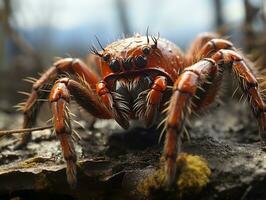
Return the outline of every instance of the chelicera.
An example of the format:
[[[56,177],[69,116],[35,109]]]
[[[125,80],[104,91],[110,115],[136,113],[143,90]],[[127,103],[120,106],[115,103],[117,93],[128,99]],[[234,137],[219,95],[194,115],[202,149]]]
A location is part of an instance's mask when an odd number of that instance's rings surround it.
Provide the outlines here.
[[[213,34],[205,34],[198,36],[187,53],[183,53],[179,48],[168,40],[148,35],[144,36],[138,35],[116,41],[105,47],[100,44],[102,50],[98,51],[94,46],[91,51],[101,72],[100,77],[95,73],[79,59],[67,58],[61,59],[53,64],[33,85],[32,92],[22,109],[24,116],[23,129],[34,126],[40,105],[38,98],[49,98],[53,115],[55,132],[61,143],[63,155],[66,161],[68,182],[73,186],[76,182],[76,155],[71,136],[72,132],[68,106],[71,101],[71,94],[80,106],[97,118],[104,119],[113,119],[122,127],[126,129],[130,127],[130,120],[140,120],[148,127],[161,122],[165,129],[164,154],[165,162],[166,184],[170,185],[173,183],[176,171],[176,159],[180,150],[181,140],[186,122],[193,112],[198,112],[204,109],[214,101],[226,69],[232,72],[243,92],[247,96],[253,112],[259,123],[262,141],[266,141],[266,136],[265,132],[266,122],[265,104],[262,98],[257,79],[252,70],[252,65],[248,64],[232,43]],[[29,139],[30,134],[26,134],[21,141],[21,146],[25,145]],[[49,82],[53,84],[50,93],[43,92]],[[59,78],[66,73],[69,77]]]

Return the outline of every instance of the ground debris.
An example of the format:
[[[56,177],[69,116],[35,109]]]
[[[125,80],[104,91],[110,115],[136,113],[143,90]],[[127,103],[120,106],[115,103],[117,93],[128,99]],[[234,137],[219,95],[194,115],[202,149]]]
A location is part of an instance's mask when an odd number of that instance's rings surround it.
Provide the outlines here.
[[[76,148],[78,155],[78,184],[76,189],[71,190],[66,181],[65,164],[62,158],[59,143],[50,131],[41,131],[34,134],[33,140],[25,150],[12,150],[16,137],[12,136],[1,138],[0,147],[1,151],[0,158],[0,199],[89,199],[141,199],[145,198],[137,191],[138,184],[145,178],[149,176],[160,166],[159,162],[163,145],[158,144],[155,128],[147,130],[140,128],[133,128],[126,132],[118,129],[112,120],[97,122],[95,130],[78,130],[83,139],[76,144]],[[219,199],[259,199],[265,199],[266,193],[264,189],[266,184],[266,153],[262,150],[258,135],[258,130],[255,120],[251,120],[252,116],[247,108],[234,102],[230,102],[199,119],[195,119],[188,128],[191,135],[191,142],[185,141],[183,145],[183,151],[187,153],[200,156],[207,160],[212,173],[209,184],[196,198],[206,200]]]

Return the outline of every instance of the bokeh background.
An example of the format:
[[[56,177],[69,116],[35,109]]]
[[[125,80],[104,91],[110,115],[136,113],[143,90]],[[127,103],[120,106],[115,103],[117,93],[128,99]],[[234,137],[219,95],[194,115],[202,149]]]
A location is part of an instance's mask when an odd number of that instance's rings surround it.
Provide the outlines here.
[[[124,36],[129,36],[136,33],[145,34],[148,25],[151,33],[156,34],[160,31],[160,35],[174,42],[184,49],[188,46],[199,33],[209,31],[218,32],[224,36],[228,37],[241,49],[252,56],[256,60],[260,59],[260,65],[266,66],[265,56],[266,46],[266,0],[260,0],[146,0],[47,0],[43,1],[29,0],[0,0],[0,110],[7,112],[14,112],[13,106],[24,98],[16,92],[30,90],[30,85],[23,82],[22,78],[29,76],[35,76],[49,67],[52,63],[55,57],[68,57],[66,56],[85,58],[88,53],[89,46],[95,42],[95,34],[99,37],[103,46]]]

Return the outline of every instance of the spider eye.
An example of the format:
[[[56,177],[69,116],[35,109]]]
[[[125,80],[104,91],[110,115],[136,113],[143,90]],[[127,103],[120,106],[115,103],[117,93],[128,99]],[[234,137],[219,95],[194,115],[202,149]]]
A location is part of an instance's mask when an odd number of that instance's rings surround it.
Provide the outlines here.
[[[135,60],[135,65],[138,67],[145,67],[147,65],[147,61],[146,57],[144,57],[141,55],[140,55],[136,57]]]
[[[106,53],[108,54],[103,55],[103,57],[102,57],[104,61],[108,61],[110,58],[110,54]]]
[[[119,72],[120,70],[120,64],[118,60],[114,59],[112,60],[111,61],[109,64],[110,67],[113,72]]]
[[[142,48],[143,53],[146,55],[148,55],[150,52],[150,47],[145,46],[145,47]]]
[[[128,70],[132,67],[132,59],[133,61],[132,57],[128,57],[124,62],[124,67],[127,71]]]

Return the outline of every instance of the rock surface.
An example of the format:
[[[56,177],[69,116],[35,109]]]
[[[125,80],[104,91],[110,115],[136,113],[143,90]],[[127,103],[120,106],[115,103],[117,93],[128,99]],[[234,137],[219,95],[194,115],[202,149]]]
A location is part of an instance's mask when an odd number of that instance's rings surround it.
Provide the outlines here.
[[[17,137],[13,136],[1,138],[0,143],[0,199],[110,199],[140,199],[144,198],[136,191],[137,184],[146,176],[153,172],[158,166],[162,148],[158,143],[158,134],[154,129],[146,130],[142,128],[133,128],[126,132],[118,128],[113,121],[97,121],[94,130],[78,130],[83,140],[78,141],[76,147],[79,159],[78,168],[78,187],[72,191],[66,182],[65,167],[61,154],[59,143],[53,134],[48,130],[33,133],[33,141],[29,143],[28,148],[24,150],[11,150]],[[191,141],[182,145],[184,152],[200,155],[207,160],[212,171],[211,181],[208,187],[195,199],[237,199],[241,200],[248,199],[266,199],[266,192],[264,188],[266,184],[266,154],[261,147],[256,121],[252,116],[246,106],[230,100],[226,105],[213,109],[207,114],[203,114],[193,120],[188,128],[191,135]],[[6,123],[0,127],[9,128],[18,127],[21,120],[19,115],[12,116],[0,113],[1,121]],[[10,123],[10,119],[15,119],[16,123]]]

